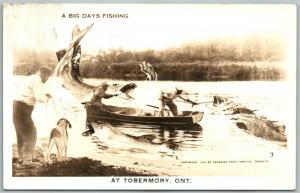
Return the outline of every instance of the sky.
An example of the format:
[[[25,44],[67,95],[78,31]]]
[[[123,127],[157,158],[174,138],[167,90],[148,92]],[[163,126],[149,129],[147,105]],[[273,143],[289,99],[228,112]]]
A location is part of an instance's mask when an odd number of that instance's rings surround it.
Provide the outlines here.
[[[176,5],[124,5],[92,4],[58,4],[54,5],[48,4],[31,4],[15,6],[13,9],[3,11],[7,13],[4,22],[11,23],[10,27],[12,28],[14,47],[24,47],[36,49],[45,49],[56,50],[67,47],[71,39],[71,32],[74,26],[85,27],[94,22],[93,28],[86,35],[81,42],[82,48],[88,51],[120,47],[131,50],[154,49],[158,50],[170,47],[178,46],[188,42],[205,41],[216,38],[231,38],[237,42],[240,38],[255,35],[264,35],[271,38],[282,37],[288,39],[292,34],[294,29],[295,15],[293,11],[296,8],[292,5],[184,5],[180,4]],[[128,14],[128,18],[103,18],[101,14]],[[82,18],[83,14],[100,14],[101,18],[86,18]],[[79,14],[80,18],[68,18],[68,14]],[[61,17],[65,14],[65,18]]]

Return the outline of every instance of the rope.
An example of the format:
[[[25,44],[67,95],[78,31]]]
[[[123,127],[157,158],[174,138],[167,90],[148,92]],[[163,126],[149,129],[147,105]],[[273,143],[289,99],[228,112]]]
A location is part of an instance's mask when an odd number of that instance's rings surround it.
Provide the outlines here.
[[[55,103],[53,98],[51,96],[51,98],[55,112],[55,113],[58,118],[58,114]]]

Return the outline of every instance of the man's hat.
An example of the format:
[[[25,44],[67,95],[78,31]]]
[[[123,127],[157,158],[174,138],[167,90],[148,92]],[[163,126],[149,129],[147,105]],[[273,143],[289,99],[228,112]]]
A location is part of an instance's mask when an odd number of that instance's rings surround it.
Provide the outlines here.
[[[101,87],[108,87],[110,85],[106,82],[102,82],[104,83],[101,83]]]
[[[176,89],[178,91],[183,91],[183,88],[179,86],[177,86]]]
[[[42,74],[43,73],[51,74],[52,71],[51,68],[50,68],[46,66],[43,66],[39,68],[39,70]]]

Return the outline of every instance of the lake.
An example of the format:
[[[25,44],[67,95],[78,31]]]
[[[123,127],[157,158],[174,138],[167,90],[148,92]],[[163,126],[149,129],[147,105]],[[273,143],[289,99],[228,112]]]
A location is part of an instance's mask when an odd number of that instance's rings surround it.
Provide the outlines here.
[[[214,95],[226,96],[238,103],[242,104],[250,109],[255,110],[256,114],[265,116],[270,120],[283,122],[286,126],[286,130],[289,130],[290,111],[289,88],[286,81],[256,81],[212,82],[183,82],[161,81],[135,81],[137,87],[133,93],[135,100],[130,101],[117,97],[102,102],[113,105],[145,108],[150,109],[147,104],[155,106],[159,105],[158,97],[161,90],[174,88],[176,86],[181,86],[188,93],[190,98],[199,102],[209,102],[192,107],[189,103],[176,102],[179,110],[185,110],[204,111],[204,116],[198,128],[191,128],[187,130],[182,130],[174,128],[162,128],[155,126],[129,125],[131,124],[116,125],[103,124],[92,123],[96,129],[96,133],[92,136],[88,137],[77,136],[76,143],[80,145],[80,138],[87,138],[93,143],[92,147],[84,148],[79,151],[90,151],[93,158],[105,159],[114,163],[119,163],[144,167],[150,167],[163,169],[174,170],[174,172],[165,172],[167,173],[176,174],[188,171],[193,175],[199,175],[199,171],[208,170],[200,174],[203,175],[215,170],[213,165],[206,167],[204,163],[211,161],[244,161],[265,160],[270,159],[272,155],[284,156],[286,153],[286,143],[269,141],[249,134],[240,129],[226,116],[217,107],[213,107],[211,102]],[[44,127],[45,117],[41,118],[41,112],[46,112],[41,104],[34,113],[36,124],[39,130],[38,132],[40,137],[46,137],[49,133],[49,128]],[[82,123],[83,117],[82,113],[72,118],[72,125],[80,125],[76,133],[84,132],[84,123],[76,124],[80,120]],[[85,82],[95,85],[99,84],[104,81],[115,83],[124,84],[129,82],[122,81],[93,79],[85,79]],[[243,174],[243,170],[247,174],[253,172],[241,167],[237,167],[228,173],[224,172],[224,176],[238,170]],[[50,118],[51,113],[47,112],[47,124],[50,119],[54,127],[56,118]],[[15,86],[19,84],[23,77],[16,78]],[[151,142],[144,140],[151,136]],[[219,164],[216,168],[221,167]]]

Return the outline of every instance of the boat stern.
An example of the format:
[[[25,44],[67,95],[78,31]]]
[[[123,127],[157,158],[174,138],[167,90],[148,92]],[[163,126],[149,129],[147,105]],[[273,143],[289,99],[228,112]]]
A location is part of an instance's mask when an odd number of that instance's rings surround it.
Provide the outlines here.
[[[193,124],[200,122],[202,120],[204,113],[202,112],[193,112],[192,116]]]

